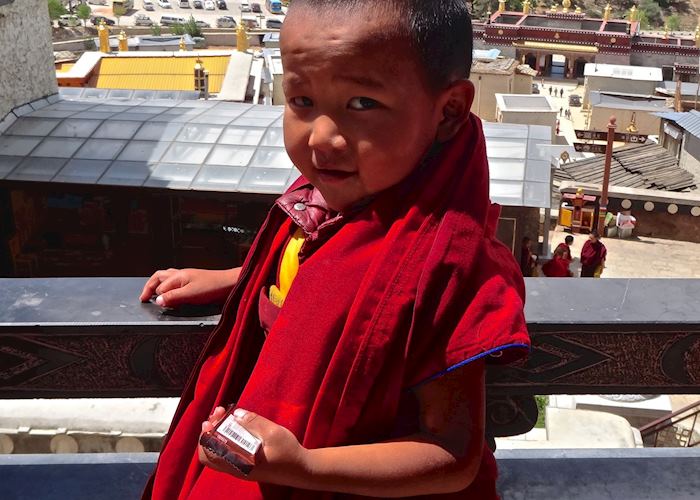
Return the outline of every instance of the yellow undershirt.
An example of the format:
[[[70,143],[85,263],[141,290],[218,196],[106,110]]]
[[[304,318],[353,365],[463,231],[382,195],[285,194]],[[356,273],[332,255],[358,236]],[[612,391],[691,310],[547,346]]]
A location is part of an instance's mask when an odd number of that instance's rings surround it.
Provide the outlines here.
[[[298,228],[292,236],[285,249],[282,257],[278,274],[279,286],[275,285],[271,286],[269,292],[269,298],[272,303],[278,307],[282,307],[299,269],[299,253],[305,240],[305,235],[302,229]]]

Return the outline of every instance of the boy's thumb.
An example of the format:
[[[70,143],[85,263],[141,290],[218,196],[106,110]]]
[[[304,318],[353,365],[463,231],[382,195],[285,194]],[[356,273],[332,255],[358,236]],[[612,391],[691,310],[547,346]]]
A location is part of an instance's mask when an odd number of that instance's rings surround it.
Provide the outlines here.
[[[162,307],[177,307],[183,303],[183,295],[182,288],[178,288],[164,293],[156,298],[156,304]]]

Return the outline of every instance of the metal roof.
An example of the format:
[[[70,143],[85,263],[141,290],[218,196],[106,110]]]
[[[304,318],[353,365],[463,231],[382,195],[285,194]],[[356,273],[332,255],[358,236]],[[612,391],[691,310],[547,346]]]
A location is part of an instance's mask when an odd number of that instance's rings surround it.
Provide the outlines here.
[[[657,67],[631,66],[607,64],[587,63],[584,69],[584,76],[604,77],[631,80],[642,81],[663,82],[662,69]]]
[[[688,191],[697,189],[693,175],[680,167],[677,159],[661,146],[656,144],[627,146],[613,150],[611,169],[610,185],[642,189],[652,189],[670,191]],[[565,181],[573,181],[585,183],[602,184],[603,179],[605,158],[602,154],[592,158],[565,164],[555,171],[554,178],[556,182]]]
[[[300,175],[285,152],[281,119],[284,107],[201,100],[190,101],[92,98],[64,99],[55,97],[15,109],[0,125],[0,181],[27,181],[141,187],[222,192],[281,193]],[[494,202],[512,206],[548,207],[550,202],[551,170],[550,154],[539,146],[551,144],[550,127],[485,123],[484,130],[491,173],[491,196]],[[105,89],[80,89],[98,91]]]
[[[691,134],[696,137],[700,137],[700,111],[693,110],[681,114],[675,121],[676,124],[687,132]]]
[[[540,94],[506,94],[496,93],[495,96],[497,101],[498,109],[510,112],[514,111],[531,112],[546,112],[557,113],[558,109],[554,105],[550,97]]]
[[[670,109],[668,106],[668,99],[662,97],[648,96],[633,94],[627,95],[619,93],[615,93],[599,91],[591,91],[589,99],[591,106],[596,107],[598,106],[612,108],[655,112]]]

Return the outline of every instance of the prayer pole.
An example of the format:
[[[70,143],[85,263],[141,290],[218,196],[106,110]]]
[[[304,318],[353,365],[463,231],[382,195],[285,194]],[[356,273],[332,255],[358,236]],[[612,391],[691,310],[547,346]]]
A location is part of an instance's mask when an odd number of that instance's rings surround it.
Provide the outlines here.
[[[605,218],[607,213],[608,197],[609,184],[611,172],[611,167],[613,147],[616,125],[616,116],[611,116],[608,125],[607,145],[606,150],[605,165],[601,196],[599,204],[598,233],[602,236],[604,235],[605,223]]]

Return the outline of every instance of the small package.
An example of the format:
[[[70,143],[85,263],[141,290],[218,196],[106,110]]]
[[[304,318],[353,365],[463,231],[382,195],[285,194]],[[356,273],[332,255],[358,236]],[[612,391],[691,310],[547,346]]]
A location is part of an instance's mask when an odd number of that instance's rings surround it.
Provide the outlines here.
[[[233,414],[235,408],[231,406],[220,421],[215,425],[214,429],[203,434],[200,438],[200,444],[206,449],[222,458],[245,475],[251,472],[256,463],[256,455],[263,442],[251,433],[237,421]]]

